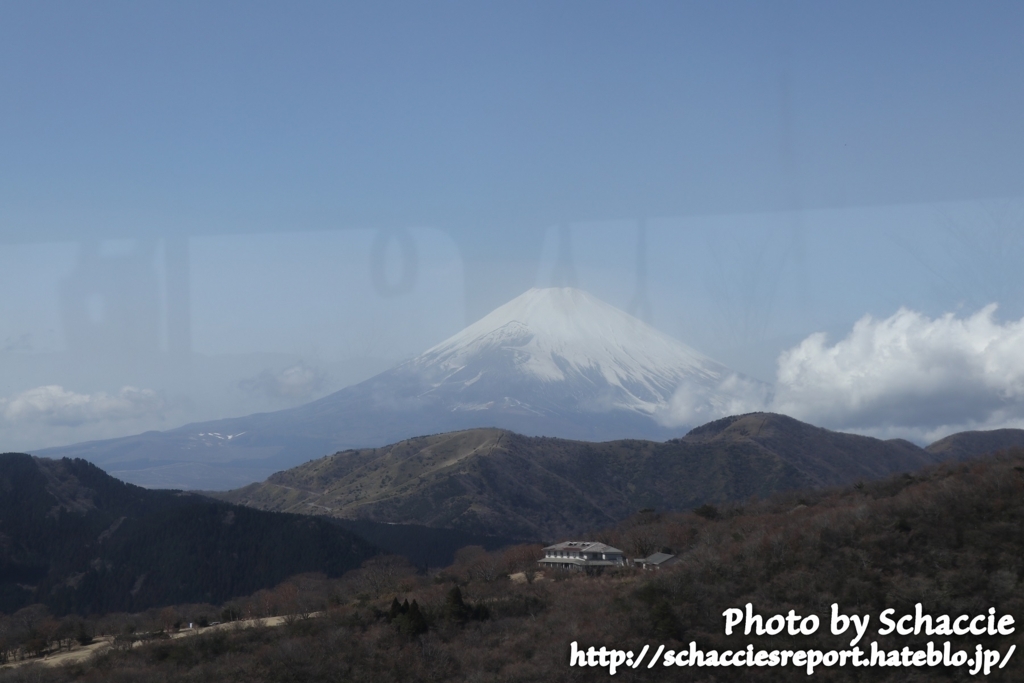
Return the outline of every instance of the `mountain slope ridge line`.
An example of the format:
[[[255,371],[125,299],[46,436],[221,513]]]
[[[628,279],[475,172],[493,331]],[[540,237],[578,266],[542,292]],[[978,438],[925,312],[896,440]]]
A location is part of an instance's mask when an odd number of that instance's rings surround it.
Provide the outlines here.
[[[301,406],[279,411],[188,425],[171,430],[37,451],[40,456],[86,458],[130,481],[152,487],[210,489],[238,487],[309,460],[347,449],[381,447],[428,433],[449,432],[492,426],[528,435],[600,441],[628,438],[663,440],[677,436],[694,422],[724,412],[737,401],[733,389],[723,389],[725,379],[740,378],[746,391],[768,392],[767,385],[743,376],[672,337],[581,290],[568,287],[530,289],[430,349],[367,380]],[[685,388],[688,418],[678,418],[676,395]],[[229,440],[212,438],[212,433],[238,435]]]
[[[276,481],[331,491],[308,499],[305,507],[323,505],[339,518],[422,525],[509,537],[548,540],[584,532],[625,518],[644,508],[678,511],[794,489],[839,486],[913,470],[939,462],[944,457],[909,443],[834,432],[773,413],[754,413],[721,419],[691,430],[686,436],[665,442],[630,439],[597,443],[533,436],[488,428],[418,437],[380,449],[348,450],[274,475],[269,481],[216,495],[227,500],[266,509],[279,509],[285,494],[275,488]]]

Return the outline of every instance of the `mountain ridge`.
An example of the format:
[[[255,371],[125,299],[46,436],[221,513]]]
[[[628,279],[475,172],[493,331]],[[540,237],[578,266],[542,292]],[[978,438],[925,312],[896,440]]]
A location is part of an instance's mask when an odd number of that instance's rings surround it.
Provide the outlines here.
[[[626,438],[662,440],[678,436],[682,428],[670,426],[676,390],[686,386],[692,415],[718,414],[737,407],[735,396],[721,389],[726,380],[742,380],[746,388],[768,391],[767,386],[742,376],[626,313],[574,288],[531,289],[416,357],[367,380],[301,406],[280,411],[186,425],[175,429],[36,451],[37,456],[87,458],[125,480],[152,487],[205,489],[230,488],[267,478],[272,473],[344,448],[376,447],[424,434],[496,426],[524,434],[596,441]]]
[[[724,419],[691,431],[688,435],[662,443],[632,439],[593,443],[545,437],[531,437],[496,428],[459,431],[414,438],[380,448],[343,451],[273,475],[264,482],[215,495],[222,499],[267,510],[287,511],[396,523],[412,523],[484,533],[548,540],[582,532],[624,519],[640,509],[687,510],[704,504],[766,496],[782,490],[835,486],[916,469],[939,462],[940,457],[909,443],[833,432],[772,413],[753,413]]]
[[[960,432],[943,438],[927,446],[926,450],[947,459],[963,460],[994,451],[1015,448],[1024,448],[1024,430],[1018,429],[997,429],[993,430]]]

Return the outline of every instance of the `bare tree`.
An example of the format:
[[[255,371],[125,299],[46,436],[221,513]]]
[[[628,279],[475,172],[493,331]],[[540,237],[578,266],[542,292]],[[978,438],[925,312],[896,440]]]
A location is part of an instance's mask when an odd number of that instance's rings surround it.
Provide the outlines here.
[[[397,590],[402,579],[412,576],[416,571],[405,558],[393,555],[383,555],[371,558],[363,563],[361,570],[361,586],[364,591],[374,597],[378,597],[387,593],[392,593]]]
[[[501,556],[505,571],[510,575],[521,571],[525,573],[528,582],[532,582],[533,577],[537,569],[537,561],[542,557],[543,547],[538,544],[522,544],[507,548]]]
[[[657,530],[653,525],[639,525],[631,528],[624,533],[623,538],[626,548],[634,557],[641,558],[647,557],[658,550],[660,546],[660,535]]]

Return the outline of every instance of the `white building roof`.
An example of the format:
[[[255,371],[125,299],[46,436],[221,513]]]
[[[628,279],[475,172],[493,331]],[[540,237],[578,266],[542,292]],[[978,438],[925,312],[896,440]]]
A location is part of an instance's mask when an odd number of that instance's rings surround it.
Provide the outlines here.
[[[592,553],[615,554],[623,554],[623,551],[599,542],[587,541],[566,541],[551,546],[545,547],[544,550],[561,551],[572,551]]]

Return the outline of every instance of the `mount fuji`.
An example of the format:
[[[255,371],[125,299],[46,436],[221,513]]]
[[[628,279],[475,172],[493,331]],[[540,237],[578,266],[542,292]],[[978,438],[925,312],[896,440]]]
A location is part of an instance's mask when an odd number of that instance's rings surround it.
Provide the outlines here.
[[[725,401],[716,393],[723,381],[736,373],[632,316],[577,288],[531,289],[440,344],[379,378],[404,377],[420,386],[416,399],[426,404],[441,406],[448,412],[519,415],[541,420],[559,420],[576,425],[573,437],[594,439],[634,436],[608,424],[608,420],[643,418],[639,426],[666,416],[673,396],[682,384],[706,397],[712,410],[725,408]],[[650,426],[637,428],[651,437]]]
[[[576,288],[531,289],[443,342],[377,376],[297,408],[185,426],[177,429],[38,451],[46,457],[83,457],[125,481],[154,487],[219,489],[238,486],[314,458],[346,448],[382,446],[415,436],[479,427],[498,427],[526,434],[598,441],[625,438],[662,440],[683,434],[688,428],[724,415],[744,412],[747,395],[767,395],[768,386],[744,377],[630,315]]]

